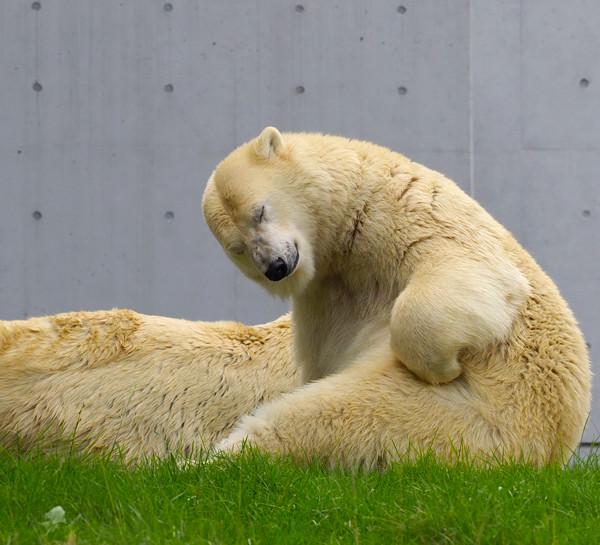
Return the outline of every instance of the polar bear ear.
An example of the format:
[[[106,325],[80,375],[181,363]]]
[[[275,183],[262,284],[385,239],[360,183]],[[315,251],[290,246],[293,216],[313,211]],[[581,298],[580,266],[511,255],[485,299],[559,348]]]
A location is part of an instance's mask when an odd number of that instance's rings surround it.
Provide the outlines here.
[[[258,137],[255,143],[255,153],[258,159],[269,160],[272,156],[281,154],[285,148],[283,138],[280,132],[274,127],[266,127]]]

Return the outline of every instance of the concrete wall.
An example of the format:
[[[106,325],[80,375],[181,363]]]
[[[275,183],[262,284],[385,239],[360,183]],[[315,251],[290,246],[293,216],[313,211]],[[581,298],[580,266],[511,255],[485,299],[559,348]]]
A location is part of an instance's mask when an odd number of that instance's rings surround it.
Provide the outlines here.
[[[581,321],[596,367],[600,364],[600,56],[600,4],[595,0],[499,0],[494,2],[417,0],[379,1],[296,0],[158,1],[5,0],[0,3],[0,189],[0,318],[7,319],[78,309],[129,307],[141,312],[209,320],[228,318],[254,323],[270,320],[288,309],[285,303],[271,299],[235,271],[204,226],[200,206],[204,183],[222,156],[272,123],[283,130],[315,130],[371,140],[393,148],[452,177],[507,226],[556,281]],[[597,400],[586,440],[600,436],[600,405]]]

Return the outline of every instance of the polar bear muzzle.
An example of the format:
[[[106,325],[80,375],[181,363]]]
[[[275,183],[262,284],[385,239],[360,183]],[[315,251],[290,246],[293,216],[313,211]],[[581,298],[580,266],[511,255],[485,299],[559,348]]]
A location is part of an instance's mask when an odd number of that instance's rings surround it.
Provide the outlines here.
[[[280,257],[270,263],[265,275],[269,280],[274,281],[278,281],[288,276],[288,267],[285,261]]]
[[[279,281],[288,276],[295,270],[299,260],[299,254],[296,247],[294,247],[292,252],[284,257],[287,258],[278,257],[271,262],[264,274],[266,278],[274,282]]]

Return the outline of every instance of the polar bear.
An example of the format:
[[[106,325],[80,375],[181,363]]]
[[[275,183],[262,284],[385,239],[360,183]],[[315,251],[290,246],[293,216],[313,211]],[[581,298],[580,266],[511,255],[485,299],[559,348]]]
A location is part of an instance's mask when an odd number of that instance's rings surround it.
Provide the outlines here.
[[[126,461],[165,456],[170,453],[191,456],[209,448],[229,433],[238,419],[261,403],[291,391],[299,385],[299,372],[292,362],[292,338],[289,314],[269,324],[251,327],[234,322],[197,322],[141,314],[122,309],[108,311],[74,312],[17,321],[0,321],[0,445],[22,449],[94,451],[120,453]]]
[[[370,143],[319,134],[283,134],[269,126],[255,139],[235,150],[216,167],[204,191],[203,210],[207,224],[225,251],[242,272],[272,294],[291,298],[295,363],[300,367],[304,386],[262,406],[242,419],[232,434],[219,445],[220,450],[237,453],[246,442],[269,452],[326,458],[333,463],[370,466],[385,464],[414,450],[429,449],[446,460],[465,452],[481,460],[513,459],[538,465],[567,458],[579,441],[590,406],[590,365],[585,342],[573,316],[554,284],[506,230],[449,179],[390,150]]]

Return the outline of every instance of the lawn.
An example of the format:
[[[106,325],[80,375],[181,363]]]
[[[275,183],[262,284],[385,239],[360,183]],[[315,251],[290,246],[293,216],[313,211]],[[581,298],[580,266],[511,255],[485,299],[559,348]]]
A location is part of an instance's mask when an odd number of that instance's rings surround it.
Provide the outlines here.
[[[542,543],[597,543],[600,538],[600,467],[597,453],[576,461],[568,468],[548,467],[541,470],[512,464],[494,468],[478,468],[466,463],[451,466],[435,462],[430,456],[394,466],[384,472],[367,473],[328,468],[317,463],[301,468],[288,459],[274,459],[252,452],[243,456],[180,468],[176,460],[152,461],[134,467],[106,458],[75,455],[65,457],[0,451],[0,543],[21,544],[166,544],[193,543],[204,544],[453,543]]]

